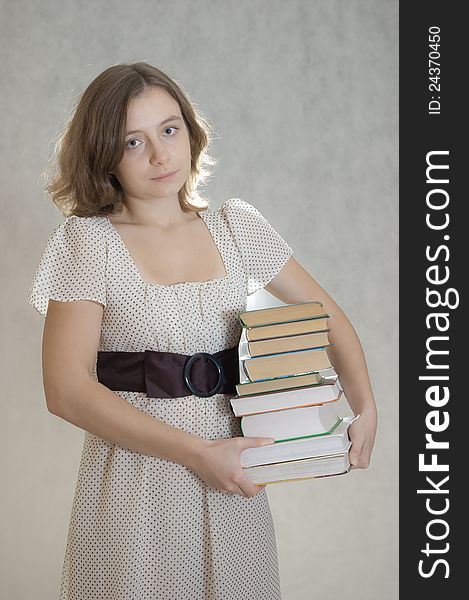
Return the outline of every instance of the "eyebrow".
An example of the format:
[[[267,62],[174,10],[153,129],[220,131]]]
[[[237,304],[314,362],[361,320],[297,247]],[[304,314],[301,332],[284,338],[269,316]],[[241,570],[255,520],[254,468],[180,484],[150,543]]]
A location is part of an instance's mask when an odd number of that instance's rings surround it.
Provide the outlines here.
[[[162,121],[159,125],[159,126],[163,125],[168,122],[176,120],[181,120],[181,118],[179,116],[173,115]],[[133,131],[127,131],[125,136],[136,133],[141,133],[141,131],[139,130],[131,130]]]

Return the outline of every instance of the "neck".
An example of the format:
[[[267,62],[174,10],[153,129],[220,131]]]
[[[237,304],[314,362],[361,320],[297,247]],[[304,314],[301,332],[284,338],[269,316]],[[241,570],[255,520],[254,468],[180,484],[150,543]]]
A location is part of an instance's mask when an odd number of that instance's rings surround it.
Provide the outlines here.
[[[186,222],[188,219],[193,217],[192,213],[183,211],[180,205],[178,198],[171,197],[169,198],[159,198],[152,201],[129,198],[125,199],[122,210],[118,217],[119,222],[123,223],[154,227],[162,229],[172,229]]]

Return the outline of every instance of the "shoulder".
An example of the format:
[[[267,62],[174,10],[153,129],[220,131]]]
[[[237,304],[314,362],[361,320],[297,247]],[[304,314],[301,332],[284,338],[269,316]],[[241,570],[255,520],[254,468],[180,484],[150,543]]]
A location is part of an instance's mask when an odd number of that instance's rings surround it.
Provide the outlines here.
[[[254,233],[260,230],[270,229],[270,225],[264,216],[255,206],[240,198],[236,197],[225,201],[219,210],[223,218],[227,221],[229,226],[235,230],[242,231],[249,230],[250,233]]]
[[[64,221],[57,227],[55,231],[59,231],[65,235],[72,237],[90,237],[102,235],[106,232],[106,223],[104,217],[81,217],[73,215],[72,216],[66,217]]]
[[[241,198],[235,197],[227,200],[223,203],[219,210],[220,215],[231,225],[235,226],[247,223],[254,223],[264,219],[260,212],[251,204]]]
[[[231,198],[227,200],[218,208],[209,207],[204,210],[199,212],[199,216],[202,216],[206,218],[213,219],[217,222],[222,222],[224,221],[234,225],[240,221],[244,221],[255,212],[259,214],[257,210],[249,203],[237,197],[235,198]]]
[[[224,214],[234,215],[252,212],[257,210],[254,206],[250,204],[241,198],[235,197],[227,200],[221,205],[220,211]]]
[[[71,252],[74,248],[82,250],[100,249],[105,247],[106,241],[107,231],[105,219],[102,217],[80,217],[72,215],[66,218],[60,225],[55,228],[50,237],[49,244],[56,247],[68,248]]]
[[[105,222],[105,218],[96,216],[88,217],[81,217],[73,215],[65,218],[61,225],[65,230],[76,231],[81,231],[86,232],[92,230],[104,230]]]
[[[229,216],[234,216],[238,214],[248,213],[254,211],[258,212],[256,208],[252,205],[238,197],[227,199],[219,208],[215,209],[210,206],[203,210],[199,211],[199,215]]]

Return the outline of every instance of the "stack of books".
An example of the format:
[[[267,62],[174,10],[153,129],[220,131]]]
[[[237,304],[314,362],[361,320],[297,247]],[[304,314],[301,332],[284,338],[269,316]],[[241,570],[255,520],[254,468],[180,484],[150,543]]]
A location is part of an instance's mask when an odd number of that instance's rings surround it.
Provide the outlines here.
[[[240,382],[236,387],[237,395],[230,400],[234,414],[242,419],[240,424],[244,436],[271,437],[276,441],[271,445],[247,449],[241,453],[241,463],[247,477],[254,483],[271,483],[329,476],[347,473],[350,469],[348,453],[351,444],[348,435],[348,427],[355,417],[337,409],[339,399],[344,399],[338,376],[330,363],[326,350],[329,345],[327,317],[321,302],[306,302],[237,313],[243,329],[238,348]]]

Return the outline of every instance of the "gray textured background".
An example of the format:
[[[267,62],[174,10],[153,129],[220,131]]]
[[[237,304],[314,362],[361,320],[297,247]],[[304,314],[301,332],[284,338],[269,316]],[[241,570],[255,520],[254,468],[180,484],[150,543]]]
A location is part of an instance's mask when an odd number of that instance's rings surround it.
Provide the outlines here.
[[[2,97],[1,171],[3,184],[1,253],[2,313],[2,486],[0,596],[9,600],[49,600],[56,598],[83,436],[83,431],[46,412],[41,375],[41,340],[43,321],[24,298],[47,239],[63,217],[42,194],[40,177],[66,113],[75,96],[102,70],[118,62],[146,60],[179,81],[212,124],[218,136],[211,151],[220,161],[205,191],[215,208],[230,197],[240,197],[255,205],[294,249],[296,258],[334,296],[353,322],[364,346],[380,415],[379,430],[371,467],[344,477],[268,486],[268,492],[275,521],[284,600],[335,600],[345,594],[348,600],[397,599],[397,416],[398,224],[397,182],[398,0],[224,0],[123,1],[105,2],[50,0],[1,1]],[[253,300],[261,305],[275,300],[264,291]]]

